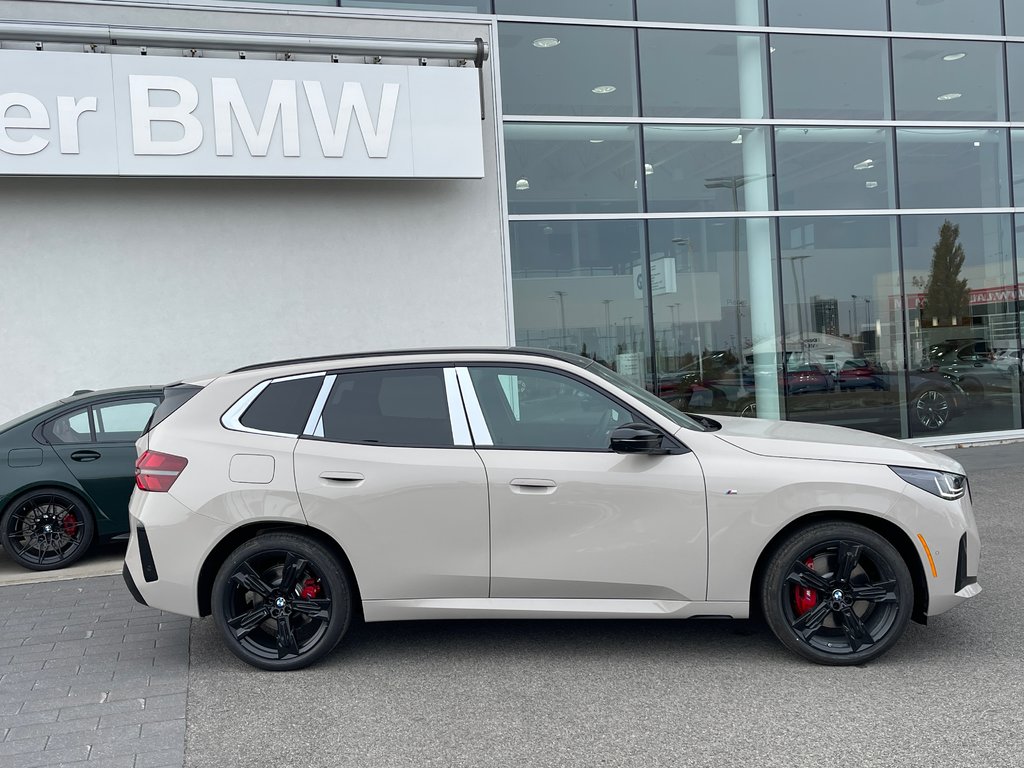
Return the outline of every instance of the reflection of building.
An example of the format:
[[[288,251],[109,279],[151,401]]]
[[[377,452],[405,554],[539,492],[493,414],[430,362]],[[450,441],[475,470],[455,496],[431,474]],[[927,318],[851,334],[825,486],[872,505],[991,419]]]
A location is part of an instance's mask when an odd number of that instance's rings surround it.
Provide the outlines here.
[[[8,291],[0,305],[7,376],[0,379],[0,421],[72,389],[174,379],[269,358],[380,347],[518,343],[585,352],[645,385],[724,349],[738,355],[740,378],[754,376],[758,414],[770,417],[788,410],[775,368],[793,358],[830,366],[843,357],[869,357],[888,371],[912,369],[933,339],[972,337],[1009,351],[1021,345],[1014,286],[1020,283],[1013,239],[1024,209],[1011,181],[1024,175],[1022,108],[1012,99],[1024,86],[1024,2],[791,3],[768,0],[672,3],[661,0],[280,0],[287,5],[221,2],[0,2],[0,56],[31,55],[34,67],[7,66],[8,126],[0,129],[0,227],[19,234],[4,265]],[[919,317],[937,236],[947,217],[961,229],[970,310],[957,318]],[[108,58],[140,75],[177,78],[195,67],[198,107],[187,110],[192,92],[156,89],[149,107],[117,112],[117,130],[97,131],[112,95],[86,72]],[[360,103],[330,91],[329,78],[300,77],[303,66],[371,66]],[[959,432],[1022,428],[1019,387],[976,420],[954,421]],[[58,313],[38,315],[36,285],[46,285],[49,303],[99,312],[84,345]],[[473,98],[453,104],[421,91],[416,78],[463,76]],[[381,99],[400,80],[400,92],[437,111],[425,123],[408,123],[405,101],[390,119]],[[142,314],[163,330],[160,355],[124,356],[123,349],[148,345]],[[829,402],[820,417],[878,430],[872,419]],[[891,435],[910,436],[911,403],[893,405]],[[475,140],[432,153],[423,142],[464,130]],[[453,165],[483,138],[477,171],[453,173]],[[238,78],[237,89],[212,99],[212,79]],[[125,176],[112,159],[167,171]],[[327,170],[359,159],[362,171]],[[271,79],[247,79],[258,67]],[[107,39],[81,38],[105,28]]]
[[[812,300],[813,316],[814,320],[813,330],[818,333],[827,334],[833,336],[839,336],[839,313],[838,300],[834,298],[824,298],[815,295]]]

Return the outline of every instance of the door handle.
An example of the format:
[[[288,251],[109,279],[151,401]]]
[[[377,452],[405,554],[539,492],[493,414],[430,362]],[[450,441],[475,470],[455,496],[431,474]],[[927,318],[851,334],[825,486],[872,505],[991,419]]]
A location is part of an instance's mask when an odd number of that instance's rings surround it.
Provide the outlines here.
[[[331,484],[348,485],[359,485],[365,478],[363,474],[355,472],[333,471],[327,471],[320,473],[319,478]]]
[[[554,493],[557,489],[557,484],[552,480],[547,479],[525,478],[517,478],[510,481],[509,485],[514,493],[531,494],[549,494]]]
[[[72,453],[70,457],[73,460],[79,462],[89,462],[101,458],[101,454],[99,452],[91,450],[80,450]]]

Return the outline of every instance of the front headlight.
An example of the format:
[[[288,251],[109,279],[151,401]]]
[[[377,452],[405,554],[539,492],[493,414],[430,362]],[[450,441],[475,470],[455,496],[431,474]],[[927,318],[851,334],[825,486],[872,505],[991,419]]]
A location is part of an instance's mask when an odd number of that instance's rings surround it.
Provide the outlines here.
[[[905,467],[891,466],[892,471],[908,483],[944,499],[953,500],[960,499],[965,495],[967,487],[967,478],[963,475],[940,471]]]

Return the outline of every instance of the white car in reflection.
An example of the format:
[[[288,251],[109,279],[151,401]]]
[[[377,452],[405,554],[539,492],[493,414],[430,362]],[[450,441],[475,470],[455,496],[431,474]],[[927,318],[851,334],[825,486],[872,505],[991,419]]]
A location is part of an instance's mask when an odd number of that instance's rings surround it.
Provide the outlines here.
[[[397,352],[296,360],[248,367],[212,379],[168,387],[148,432],[140,438],[124,577],[135,598],[157,608],[194,617],[211,615],[230,651],[255,666],[274,670],[303,668],[333,650],[357,616],[367,621],[476,618],[746,617],[759,610],[783,645],[815,663],[858,664],[876,658],[895,644],[912,618],[923,621],[978,594],[979,543],[964,469],[943,454],[866,433],[834,427],[738,418],[689,417],[592,360],[557,352],[509,348]]]

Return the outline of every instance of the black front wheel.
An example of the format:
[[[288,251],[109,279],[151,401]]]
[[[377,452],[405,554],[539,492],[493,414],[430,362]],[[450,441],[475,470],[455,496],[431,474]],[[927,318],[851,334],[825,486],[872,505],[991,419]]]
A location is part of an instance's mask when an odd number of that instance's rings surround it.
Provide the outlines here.
[[[8,555],[17,563],[29,569],[42,571],[64,568],[79,560],[89,548],[95,535],[95,524],[91,513],[82,499],[66,490],[54,488],[43,488],[30,491],[16,498],[6,509],[0,522],[0,541]]]
[[[213,618],[229,649],[242,660],[262,669],[283,671],[303,668],[319,660],[333,649],[345,633],[351,620],[351,592],[347,578],[335,555],[311,538],[293,533],[270,533],[260,535],[238,547],[220,567],[213,586],[212,605]]]
[[[904,632],[912,611],[914,598],[912,580],[907,566],[896,549],[880,535],[859,525],[842,522],[825,522],[811,525],[795,534],[778,548],[768,563],[762,585],[761,598],[766,620],[774,633],[787,648],[817,663],[828,665],[860,664],[876,658],[893,646]]]
[[[942,429],[952,416],[952,408],[946,395],[942,392],[932,389],[921,393],[912,403],[912,413],[916,422],[922,430],[935,431]]]

